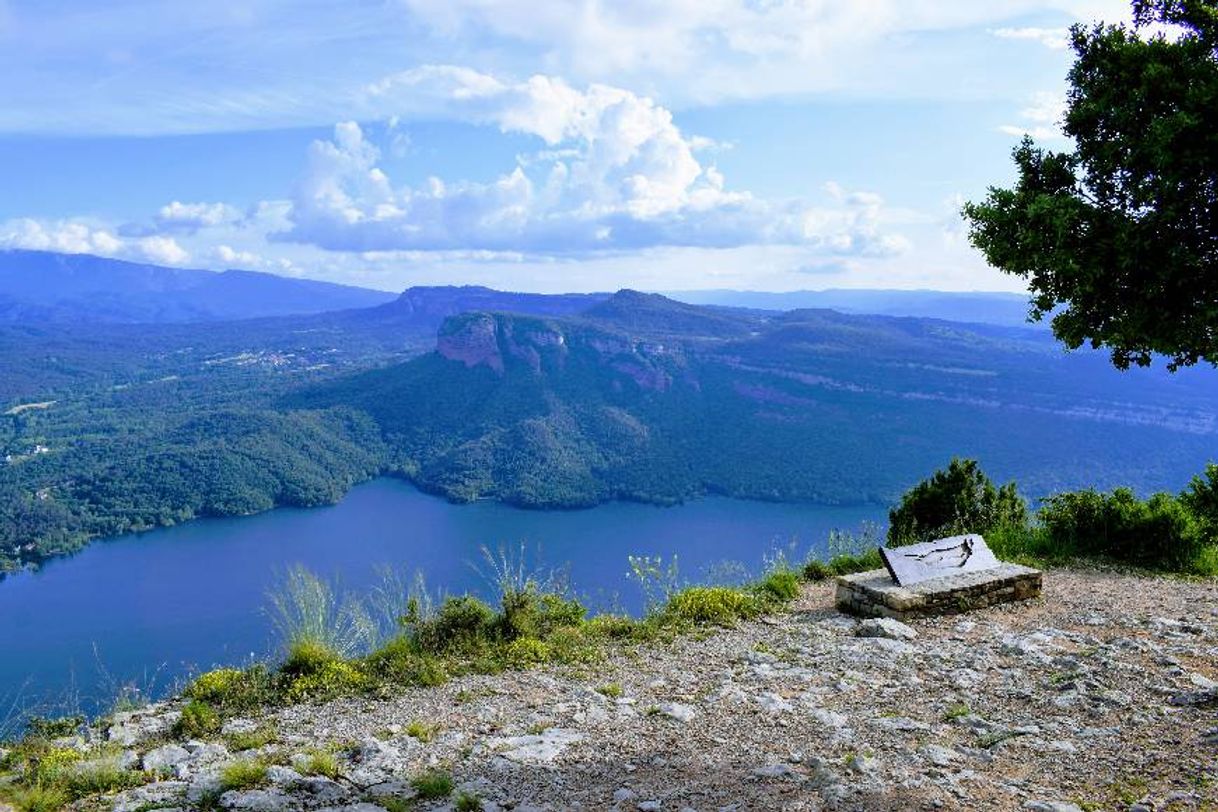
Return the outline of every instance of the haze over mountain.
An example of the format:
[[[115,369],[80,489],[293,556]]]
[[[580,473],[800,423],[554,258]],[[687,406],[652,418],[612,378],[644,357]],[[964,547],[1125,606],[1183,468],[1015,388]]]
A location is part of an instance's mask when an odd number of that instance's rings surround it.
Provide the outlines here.
[[[217,272],[163,267],[79,254],[10,250],[0,252],[0,323],[63,322],[155,323],[211,321],[298,314],[367,307],[393,300],[393,293],[241,270]]]
[[[664,294],[679,301],[695,304],[782,311],[806,308],[825,308],[847,313],[924,317],[953,321],[1011,326],[1047,327],[1047,322],[1028,323],[1028,296],[1020,294],[997,292],[949,292],[925,290],[830,289],[776,292],[725,290],[676,291]]]

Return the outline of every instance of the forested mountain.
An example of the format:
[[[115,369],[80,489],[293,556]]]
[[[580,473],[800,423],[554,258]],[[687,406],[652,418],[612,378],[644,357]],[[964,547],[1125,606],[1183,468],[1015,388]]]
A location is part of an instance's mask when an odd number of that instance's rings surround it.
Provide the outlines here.
[[[885,504],[953,455],[975,456],[998,478],[1017,477],[1032,498],[1065,488],[1127,484],[1139,490],[1179,489],[1218,449],[1218,377],[1207,370],[1117,372],[1096,352],[1063,353],[1046,332],[915,318],[847,315],[828,310],[772,312],[700,307],[642,293],[553,297],[465,288],[417,288],[377,307],[301,316],[198,324],[0,326],[0,570],[75,549],[91,537],[169,524],[198,516],[243,514],[274,506],[332,503],[357,481],[394,472],[453,499],[496,498],[534,507],[581,506],[616,497],[666,503],[710,492],[765,499]]]
[[[179,269],[76,254],[10,250],[0,252],[0,323],[46,323],[51,322],[142,323],[197,322],[309,313],[372,306],[395,299],[392,293],[248,271],[232,270],[221,272]]]
[[[349,406],[368,413],[382,426],[398,469],[426,487],[456,499],[499,498],[534,506],[578,506],[616,497],[668,502],[712,492],[752,498],[830,502],[885,502],[954,454],[977,456],[1002,477],[1016,477],[1036,495],[1063,488],[1135,483],[1144,489],[1177,486],[1213,454],[1218,433],[1217,382],[1205,374],[1117,373],[1093,353],[1063,354],[1047,335],[1022,329],[972,326],[922,319],[850,316],[820,309],[770,314],[717,312],[627,290],[571,319],[551,319],[479,312],[451,318],[442,325],[434,354],[325,385],[289,400],[295,406]]]

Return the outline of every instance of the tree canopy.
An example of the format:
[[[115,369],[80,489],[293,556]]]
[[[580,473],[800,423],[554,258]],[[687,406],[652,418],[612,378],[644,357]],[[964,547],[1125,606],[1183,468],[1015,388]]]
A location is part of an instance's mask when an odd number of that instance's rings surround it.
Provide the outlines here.
[[[1171,370],[1203,361],[1218,364],[1218,4],[1213,0],[1140,0],[1134,3],[1134,27],[1101,24],[1071,29],[1076,60],[1071,70],[1063,130],[1075,143],[1071,153],[1043,149],[1026,137],[1013,153],[1019,177],[1012,188],[991,187],[985,200],[964,206],[972,243],[1000,270],[1027,279],[1032,296],[1031,317],[1051,316],[1054,334],[1071,349],[1084,345],[1109,348],[1115,366],[1149,365],[1155,354],[1167,356]]]

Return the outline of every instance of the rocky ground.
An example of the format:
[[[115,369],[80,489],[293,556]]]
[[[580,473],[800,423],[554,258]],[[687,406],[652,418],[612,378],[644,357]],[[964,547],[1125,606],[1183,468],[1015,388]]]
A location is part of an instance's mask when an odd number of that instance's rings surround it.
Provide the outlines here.
[[[257,751],[231,753],[219,743],[140,744],[173,721],[172,704],[119,719],[106,735],[129,746],[127,757],[173,777],[120,794],[112,805],[123,812],[213,802],[223,764],[260,755],[276,761],[263,787],[219,794],[219,806],[235,810],[400,809],[414,792],[409,780],[432,767],[450,772],[459,789],[478,797],[483,809],[757,810],[904,809],[1218,809],[1218,584],[1074,571],[1050,571],[1042,600],[909,624],[855,620],[832,610],[832,584],[809,586],[789,613],[670,644],[618,650],[598,665],[467,677],[383,699],[351,699],[279,710],[271,719],[229,721],[228,732],[273,724],[279,738]],[[338,777],[303,776],[308,747],[336,745]],[[443,801],[414,801],[417,809],[449,809],[455,795]],[[408,734],[433,727],[435,737]]]

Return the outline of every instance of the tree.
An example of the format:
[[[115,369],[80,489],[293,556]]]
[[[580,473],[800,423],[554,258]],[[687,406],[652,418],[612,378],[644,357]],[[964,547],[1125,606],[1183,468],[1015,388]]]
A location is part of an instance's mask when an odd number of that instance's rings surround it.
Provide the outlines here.
[[[910,544],[962,533],[987,533],[1000,528],[1023,526],[1027,521],[1027,503],[1018,495],[1014,482],[997,488],[980,468],[976,460],[952,458],[947,469],[936,471],[930,478],[919,483],[903,495],[900,504],[890,511],[888,539],[891,546]]]
[[[994,267],[1027,280],[1032,294],[1031,316],[1035,321],[1051,314],[1054,334],[1069,347],[1107,347],[1117,368],[1149,365],[1154,354],[1168,356],[1170,370],[1204,361],[1218,365],[1218,4],[1213,0],[1138,0],[1134,5],[1134,27],[1101,24],[1071,29],[1076,60],[1068,76],[1070,86],[1063,130],[1076,144],[1072,153],[1040,149],[1027,137],[1013,152],[1019,178],[1012,188],[990,187],[985,201],[964,206],[971,241]],[[1173,26],[1173,35],[1143,35],[1154,22]]]

